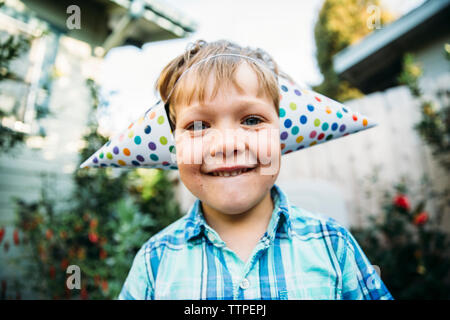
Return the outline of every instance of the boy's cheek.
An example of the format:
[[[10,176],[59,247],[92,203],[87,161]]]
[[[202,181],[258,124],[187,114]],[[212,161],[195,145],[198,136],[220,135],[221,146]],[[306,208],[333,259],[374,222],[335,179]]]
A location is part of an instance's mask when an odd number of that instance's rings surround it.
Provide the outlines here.
[[[178,133],[175,137],[176,147],[176,151],[177,163],[183,165],[198,165],[202,164],[202,160],[203,144],[201,137],[192,137],[189,132],[185,131],[184,133]]]
[[[204,183],[203,178],[200,173],[200,165],[190,165],[182,164],[178,166],[178,170],[180,178],[185,187],[195,196],[198,197],[202,194],[204,187]]]
[[[273,175],[278,173],[280,165],[281,152],[279,136],[279,129],[267,129],[259,132],[258,137],[258,141],[257,152],[259,161],[261,164],[261,174],[266,175]]]

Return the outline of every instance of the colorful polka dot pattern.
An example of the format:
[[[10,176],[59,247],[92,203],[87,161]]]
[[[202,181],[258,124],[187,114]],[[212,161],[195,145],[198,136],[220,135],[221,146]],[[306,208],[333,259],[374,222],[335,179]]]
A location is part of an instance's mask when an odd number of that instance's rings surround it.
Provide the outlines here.
[[[356,112],[352,111],[349,107],[311,90],[301,89],[295,84],[286,79],[279,77],[280,93],[280,106],[279,110],[280,122],[280,139],[282,154],[286,154],[309,147],[376,126],[376,123],[368,118]]]
[[[295,84],[279,76],[280,100],[279,116],[280,120],[280,141],[282,154],[286,154],[358,132],[376,126],[375,122],[338,102],[311,90],[301,89]],[[124,132],[113,138],[83,163],[80,167],[136,167],[170,169],[177,169],[175,145],[164,106],[159,103],[149,109],[136,121],[130,124]]]
[[[125,131],[114,137],[83,163],[80,167],[139,167],[148,168],[177,169],[176,161],[175,144],[167,118],[163,104],[158,103],[150,108],[136,121],[130,124]]]

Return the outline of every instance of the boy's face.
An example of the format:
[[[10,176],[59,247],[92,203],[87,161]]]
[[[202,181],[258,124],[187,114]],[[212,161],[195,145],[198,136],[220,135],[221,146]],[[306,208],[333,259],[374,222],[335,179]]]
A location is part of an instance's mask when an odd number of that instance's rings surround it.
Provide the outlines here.
[[[242,92],[232,85],[221,87],[215,97],[211,99],[213,76],[208,83],[205,102],[200,105],[196,99],[189,105],[175,105],[176,122],[175,133],[178,166],[181,179],[188,189],[206,205],[222,213],[237,214],[245,212],[257,205],[264,197],[273,185],[278,175],[281,157],[279,135],[279,117],[271,99],[267,95],[257,98],[258,78],[250,67],[243,62],[236,71],[236,80],[244,91]]]

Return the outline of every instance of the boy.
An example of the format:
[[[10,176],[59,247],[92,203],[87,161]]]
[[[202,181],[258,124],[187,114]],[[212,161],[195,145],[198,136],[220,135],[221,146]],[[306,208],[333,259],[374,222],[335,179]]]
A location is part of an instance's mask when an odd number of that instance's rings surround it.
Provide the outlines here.
[[[393,299],[351,234],[334,220],[307,211],[290,204],[282,190],[275,185],[281,159],[279,136],[279,120],[278,115],[279,95],[276,76],[281,74],[275,62],[264,51],[240,47],[227,41],[209,43],[199,40],[189,50],[172,61],[164,68],[157,83],[157,89],[166,105],[176,141],[177,160],[181,181],[198,198],[187,214],[149,239],[137,253],[118,299]]]

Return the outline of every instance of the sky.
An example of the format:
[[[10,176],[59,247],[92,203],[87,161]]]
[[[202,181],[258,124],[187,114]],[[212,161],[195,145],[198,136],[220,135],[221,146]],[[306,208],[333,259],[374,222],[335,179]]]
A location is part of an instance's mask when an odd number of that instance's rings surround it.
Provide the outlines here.
[[[289,74],[300,86],[308,87],[320,83],[322,79],[315,57],[314,27],[323,0],[168,0],[158,0],[176,9],[197,23],[197,31],[188,38],[156,42],[145,44],[142,49],[130,46],[121,47],[110,50],[105,59],[100,78],[101,83],[105,92],[117,93],[108,98],[109,104],[107,108],[103,108],[98,115],[101,131],[108,135],[117,133],[148,109],[156,100],[154,93],[154,84],[162,68],[171,60],[183,52],[188,44],[200,39],[211,41],[222,39],[230,40],[242,46],[259,47],[268,52],[283,70]],[[382,5],[393,14],[400,16],[421,4],[425,0],[382,0]]]

